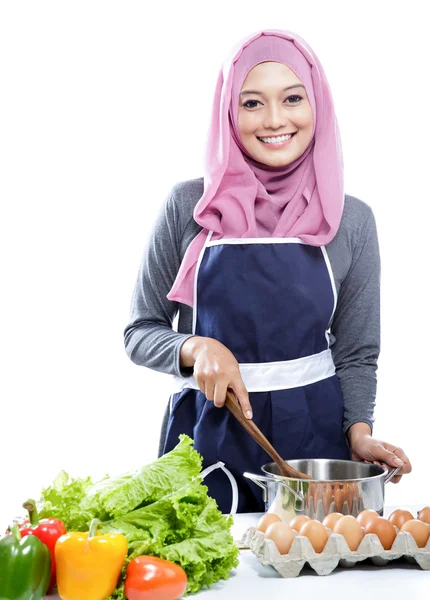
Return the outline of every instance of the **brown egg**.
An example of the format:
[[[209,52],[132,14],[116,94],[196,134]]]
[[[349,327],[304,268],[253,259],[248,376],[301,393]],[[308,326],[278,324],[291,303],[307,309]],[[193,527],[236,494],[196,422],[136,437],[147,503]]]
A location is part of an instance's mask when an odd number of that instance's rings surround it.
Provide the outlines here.
[[[299,533],[301,528],[305,522],[312,520],[306,515],[297,515],[297,516],[293,518],[289,524],[290,527],[295,530]]]
[[[268,527],[265,533],[265,538],[270,539],[274,542],[278,549],[281,554],[287,554],[290,549],[295,537],[295,533],[288,525],[281,521],[277,522],[274,522],[270,525]]]
[[[324,490],[323,497],[323,505],[325,514],[328,514],[330,509],[331,504],[333,500],[333,492],[331,484],[327,484],[327,486]]]
[[[360,525],[365,528],[368,523],[372,520],[379,518],[380,515],[375,511],[371,509],[367,509],[363,511],[357,516],[357,520]]]
[[[356,482],[350,484],[351,496],[351,511],[353,507],[353,505],[355,502],[358,508],[358,506],[360,498],[360,492],[358,486]]]
[[[344,503],[346,499],[346,490],[344,485],[342,484],[335,484],[334,495],[334,500],[337,512],[341,512],[343,508]]]
[[[430,506],[428,506],[421,509],[421,510],[418,514],[417,518],[422,521],[428,524],[430,524]]]
[[[362,540],[364,536],[363,530],[359,523],[353,516],[348,515],[343,517],[337,521],[334,527],[333,532],[339,534],[343,536],[351,551],[356,551]]]
[[[257,525],[256,529],[264,533],[271,524],[275,522],[281,522],[281,520],[276,514],[272,513],[267,513],[261,517]]]
[[[351,483],[347,483],[346,485],[345,483],[345,503],[346,501],[348,507],[348,511],[350,512],[352,508],[353,494],[352,489],[352,485]]]
[[[320,553],[324,548],[327,542],[329,535],[324,525],[320,522],[316,520],[310,520],[305,522],[301,528],[299,534],[308,538],[316,553]]]
[[[318,507],[320,502],[323,502],[323,490],[320,484],[316,484],[313,493],[314,510],[316,511]]]
[[[376,534],[385,550],[389,550],[392,546],[397,534],[396,530],[393,524],[387,519],[378,516],[378,518],[373,519],[369,521],[364,529],[364,534],[366,535],[372,533]]]
[[[360,498],[360,490],[358,484],[354,482],[353,487],[353,498],[358,502]]]
[[[339,519],[341,519],[344,515],[338,512],[334,512],[327,515],[322,522],[323,525],[331,530],[333,530],[333,528]]]
[[[421,548],[425,547],[430,536],[430,529],[428,525],[422,521],[417,519],[413,519],[405,522],[400,530],[403,532],[409,532],[413,537],[418,547]]]
[[[402,526],[406,521],[414,519],[413,515],[408,511],[406,510],[398,509],[394,511],[393,511],[388,518],[388,520],[394,524],[400,530]]]

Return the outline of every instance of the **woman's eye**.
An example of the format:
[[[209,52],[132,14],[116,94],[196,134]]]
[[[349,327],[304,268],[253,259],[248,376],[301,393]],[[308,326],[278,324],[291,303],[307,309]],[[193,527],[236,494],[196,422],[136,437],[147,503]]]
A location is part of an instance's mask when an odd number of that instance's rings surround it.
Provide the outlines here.
[[[290,101],[287,103],[292,104],[297,104],[301,99],[302,101],[303,97],[299,95],[290,95],[284,100],[286,101]],[[255,108],[255,105],[259,103],[259,101],[255,100],[249,100],[245,102],[241,105],[247,108]],[[254,103],[254,105],[250,105],[250,103]]]
[[[293,98],[299,99],[297,101],[293,102],[294,104],[299,102],[302,98],[302,96],[298,95],[291,95],[285,100],[289,100]]]
[[[253,100],[249,100],[243,103],[243,105],[244,107],[249,108],[254,108],[254,106],[249,106],[249,103],[256,103],[259,101]]]

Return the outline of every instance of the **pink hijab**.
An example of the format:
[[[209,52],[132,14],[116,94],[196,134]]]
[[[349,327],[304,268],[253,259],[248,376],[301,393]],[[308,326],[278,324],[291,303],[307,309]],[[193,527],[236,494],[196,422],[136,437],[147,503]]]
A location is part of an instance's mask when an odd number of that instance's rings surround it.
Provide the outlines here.
[[[188,247],[172,288],[167,296],[169,300],[193,306],[194,280],[198,258],[210,229],[214,232],[212,239],[252,237],[298,237],[311,246],[327,245],[336,235],[342,215],[344,199],[342,148],[330,89],[320,62],[306,42],[292,32],[277,30],[265,30],[250,35],[234,47],[225,61],[217,81],[205,154],[204,191],[194,210],[194,218],[203,228]],[[246,76],[253,67],[264,61],[276,61],[286,64],[299,78],[305,87],[312,108],[314,125],[312,140],[303,154],[292,163],[284,167],[273,167],[260,163],[247,154],[237,130],[237,121],[239,94]]]

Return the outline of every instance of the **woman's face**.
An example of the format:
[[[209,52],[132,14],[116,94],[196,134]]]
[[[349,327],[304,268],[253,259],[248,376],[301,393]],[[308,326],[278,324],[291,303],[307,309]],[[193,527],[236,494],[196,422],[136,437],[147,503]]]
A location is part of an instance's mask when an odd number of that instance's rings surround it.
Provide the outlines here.
[[[244,82],[239,96],[238,119],[238,128],[241,140],[248,154],[261,163],[271,166],[285,166],[291,163],[303,154],[312,139],[313,123],[312,109],[304,87],[295,73],[284,64],[270,61],[258,64],[249,72]],[[286,134],[293,134],[292,138],[286,141],[275,140],[275,138]]]

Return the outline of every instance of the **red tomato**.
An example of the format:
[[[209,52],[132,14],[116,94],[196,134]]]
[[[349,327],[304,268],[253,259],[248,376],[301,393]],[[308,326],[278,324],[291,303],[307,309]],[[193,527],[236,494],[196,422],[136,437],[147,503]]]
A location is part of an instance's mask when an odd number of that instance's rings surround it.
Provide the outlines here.
[[[166,560],[151,556],[139,556],[130,562],[127,568],[125,584],[125,595],[128,600],[176,600],[182,596],[186,589],[187,585],[187,579],[185,571],[178,565]]]

